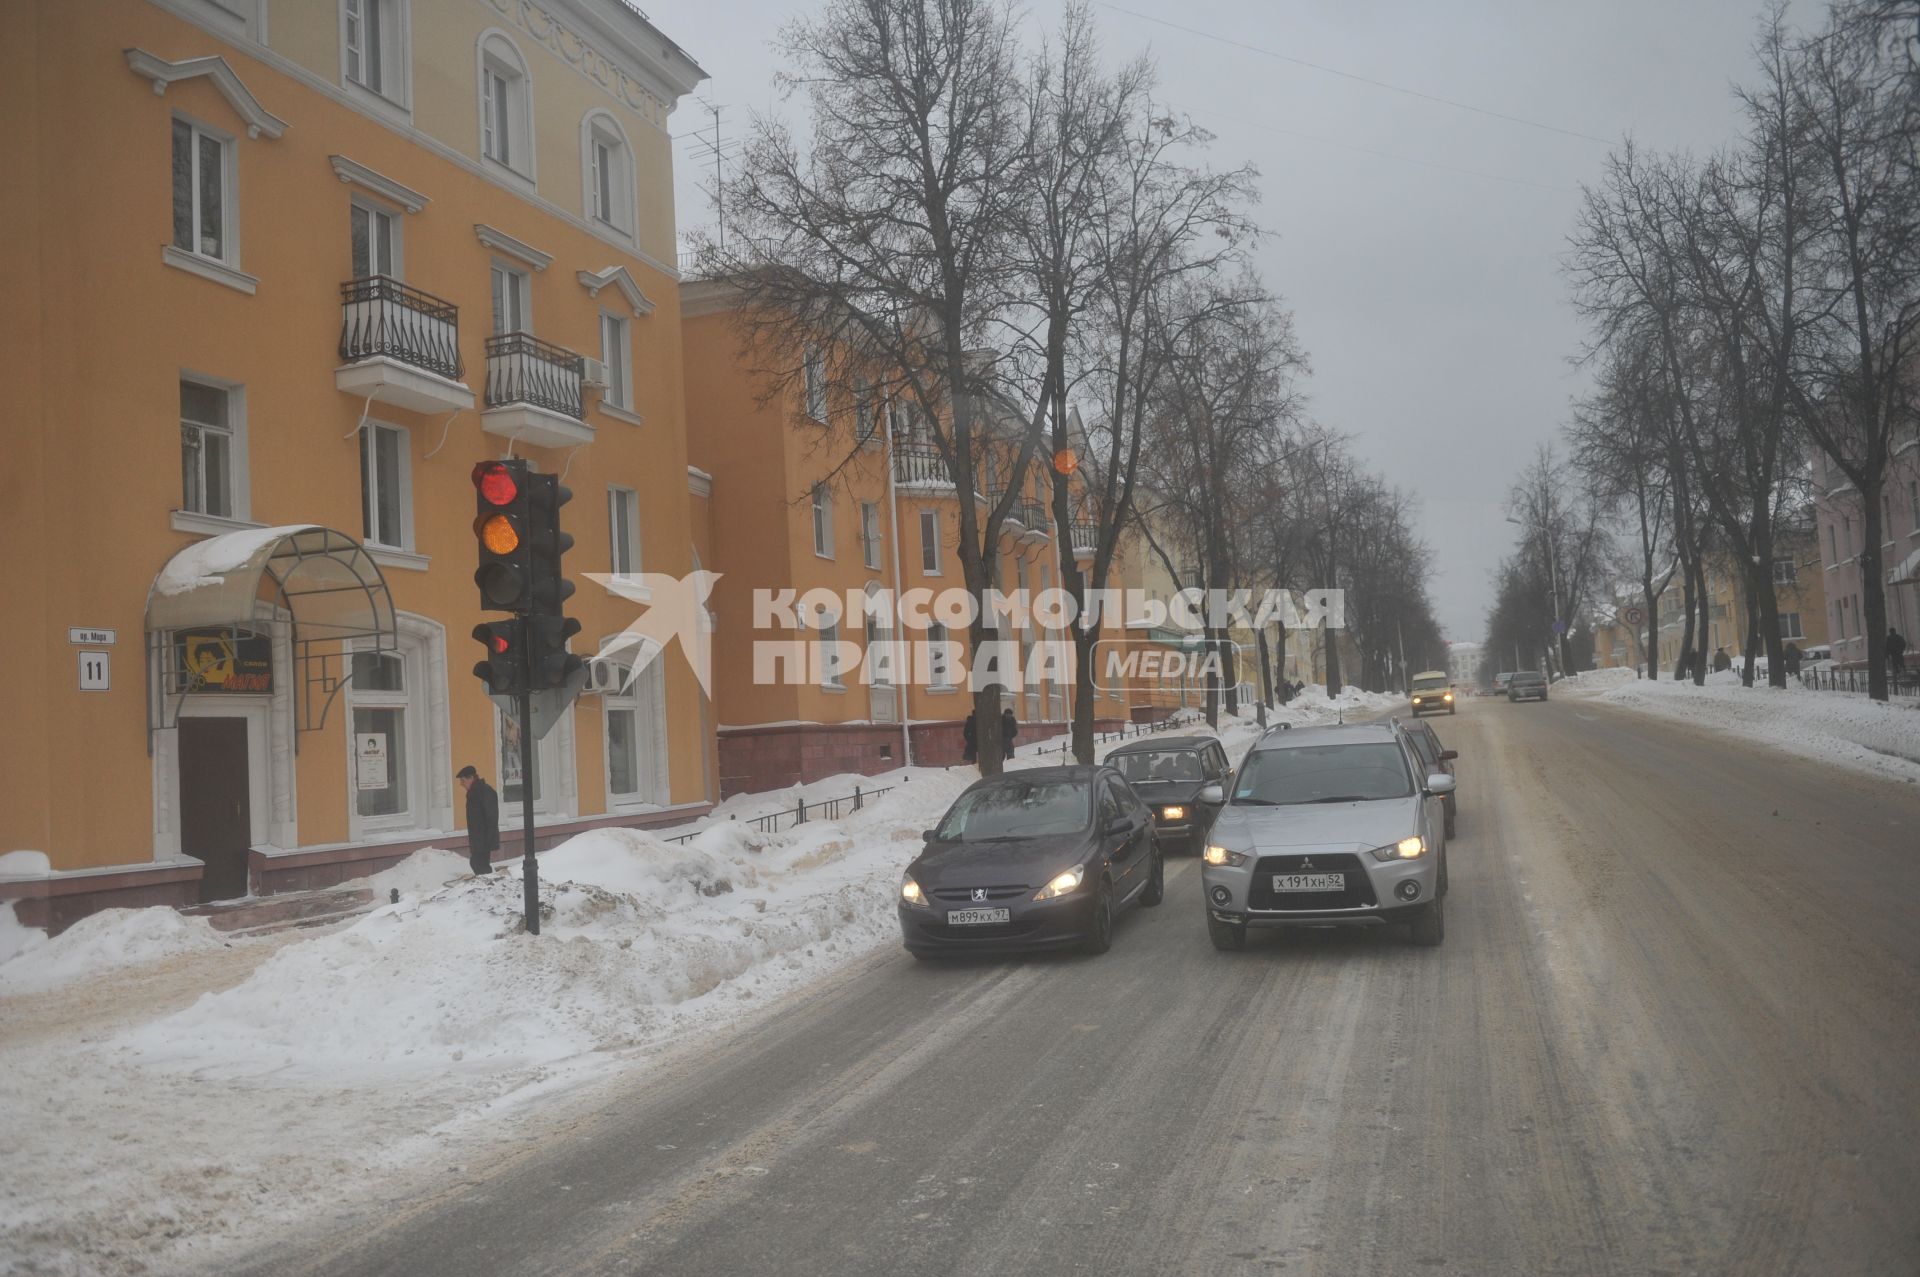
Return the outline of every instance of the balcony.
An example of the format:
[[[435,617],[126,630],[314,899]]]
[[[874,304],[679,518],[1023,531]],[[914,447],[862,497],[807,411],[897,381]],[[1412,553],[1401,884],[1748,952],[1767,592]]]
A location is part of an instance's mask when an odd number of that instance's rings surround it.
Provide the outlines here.
[[[953,489],[954,485],[944,460],[936,447],[929,445],[906,444],[895,446],[893,457],[895,484],[902,487]]]
[[[1072,550],[1076,558],[1091,559],[1096,555],[1098,544],[1098,526],[1092,521],[1076,520],[1071,524],[1070,533]]]
[[[487,371],[482,429],[534,447],[572,446],[591,442],[595,432],[584,420],[584,357],[519,331],[491,336],[486,343]]]
[[[387,276],[371,276],[342,283],[342,324],[338,353],[343,362],[335,373],[336,387],[342,392],[416,412],[449,412],[474,406],[473,392],[462,381],[463,367],[459,351],[457,306]]]

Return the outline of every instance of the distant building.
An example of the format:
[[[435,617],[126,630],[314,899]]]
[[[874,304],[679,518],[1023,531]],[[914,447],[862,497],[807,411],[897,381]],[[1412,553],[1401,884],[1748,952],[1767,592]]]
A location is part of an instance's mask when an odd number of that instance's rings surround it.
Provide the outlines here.
[[[1479,642],[1453,642],[1448,647],[1447,666],[1451,681],[1458,685],[1478,685],[1481,680],[1484,657],[1483,647]]]
[[[1814,463],[1818,538],[1817,559],[1822,566],[1825,606],[1824,625],[1836,663],[1860,667],[1879,654],[1883,632],[1866,636],[1859,557],[1864,545],[1864,514],[1859,491],[1822,453]],[[1904,440],[1896,446],[1888,480],[1882,491],[1880,558],[1886,592],[1886,623],[1902,631],[1911,647],[1920,628],[1920,425],[1909,427]]]

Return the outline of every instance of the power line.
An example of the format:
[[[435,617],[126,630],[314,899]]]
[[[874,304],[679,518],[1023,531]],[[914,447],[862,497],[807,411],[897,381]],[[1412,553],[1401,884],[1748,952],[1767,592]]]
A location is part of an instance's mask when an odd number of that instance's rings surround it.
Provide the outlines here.
[[[1613,140],[1449,99],[1303,59],[1123,7],[1105,0],[1093,0],[1099,7],[1196,36],[1289,63],[1426,101],[1532,128],[1611,146]]]

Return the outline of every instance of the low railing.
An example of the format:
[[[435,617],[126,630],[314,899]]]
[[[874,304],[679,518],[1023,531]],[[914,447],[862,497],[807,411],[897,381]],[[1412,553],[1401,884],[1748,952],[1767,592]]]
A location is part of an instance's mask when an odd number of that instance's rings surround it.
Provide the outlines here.
[[[808,803],[804,796],[798,799],[795,808],[779,810],[744,822],[758,832],[769,833],[778,832],[783,820],[789,828],[804,824],[811,820],[836,820],[845,814],[861,810],[865,803],[891,790],[892,786],[864,789],[856,786],[852,794]],[[713,822],[694,831],[664,840],[672,843],[683,844],[718,825],[733,822]]]
[[[583,391],[584,357],[521,332],[491,336],[486,342],[487,366],[485,405],[490,408],[525,403],[579,420],[584,418]]]
[[[1049,517],[1046,504],[1035,501],[1028,501],[1020,504],[1020,520],[1029,531],[1045,533],[1049,530]]]
[[[1812,690],[1846,692],[1865,694],[1869,689],[1870,671],[1863,667],[1827,668],[1804,671],[1798,676],[1802,686]],[[1897,673],[1889,672],[1888,687],[1890,697],[1920,699],[1920,669],[1905,669]]]
[[[893,451],[895,482],[901,484],[938,485],[952,488],[953,482],[944,459],[934,445],[897,445]]]
[[[388,276],[375,275],[342,283],[342,324],[338,354],[343,361],[349,363],[382,356],[458,382],[463,373],[458,336],[458,307]]]
[[[1071,545],[1074,552],[1092,554],[1097,551],[1099,534],[1098,525],[1091,521],[1075,520],[1070,526]]]

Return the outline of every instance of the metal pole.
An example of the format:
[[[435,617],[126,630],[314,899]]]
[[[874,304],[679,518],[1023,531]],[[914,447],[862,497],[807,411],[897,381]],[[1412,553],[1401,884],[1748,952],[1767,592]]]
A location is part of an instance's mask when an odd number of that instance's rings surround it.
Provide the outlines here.
[[[519,723],[520,765],[522,796],[524,909],[526,927],[529,934],[538,935],[540,931],[538,900],[538,874],[535,850],[534,807],[534,753],[531,702],[531,692],[526,685],[527,679],[523,677],[523,689],[516,700]],[[528,661],[527,645],[522,643],[523,663]]]

